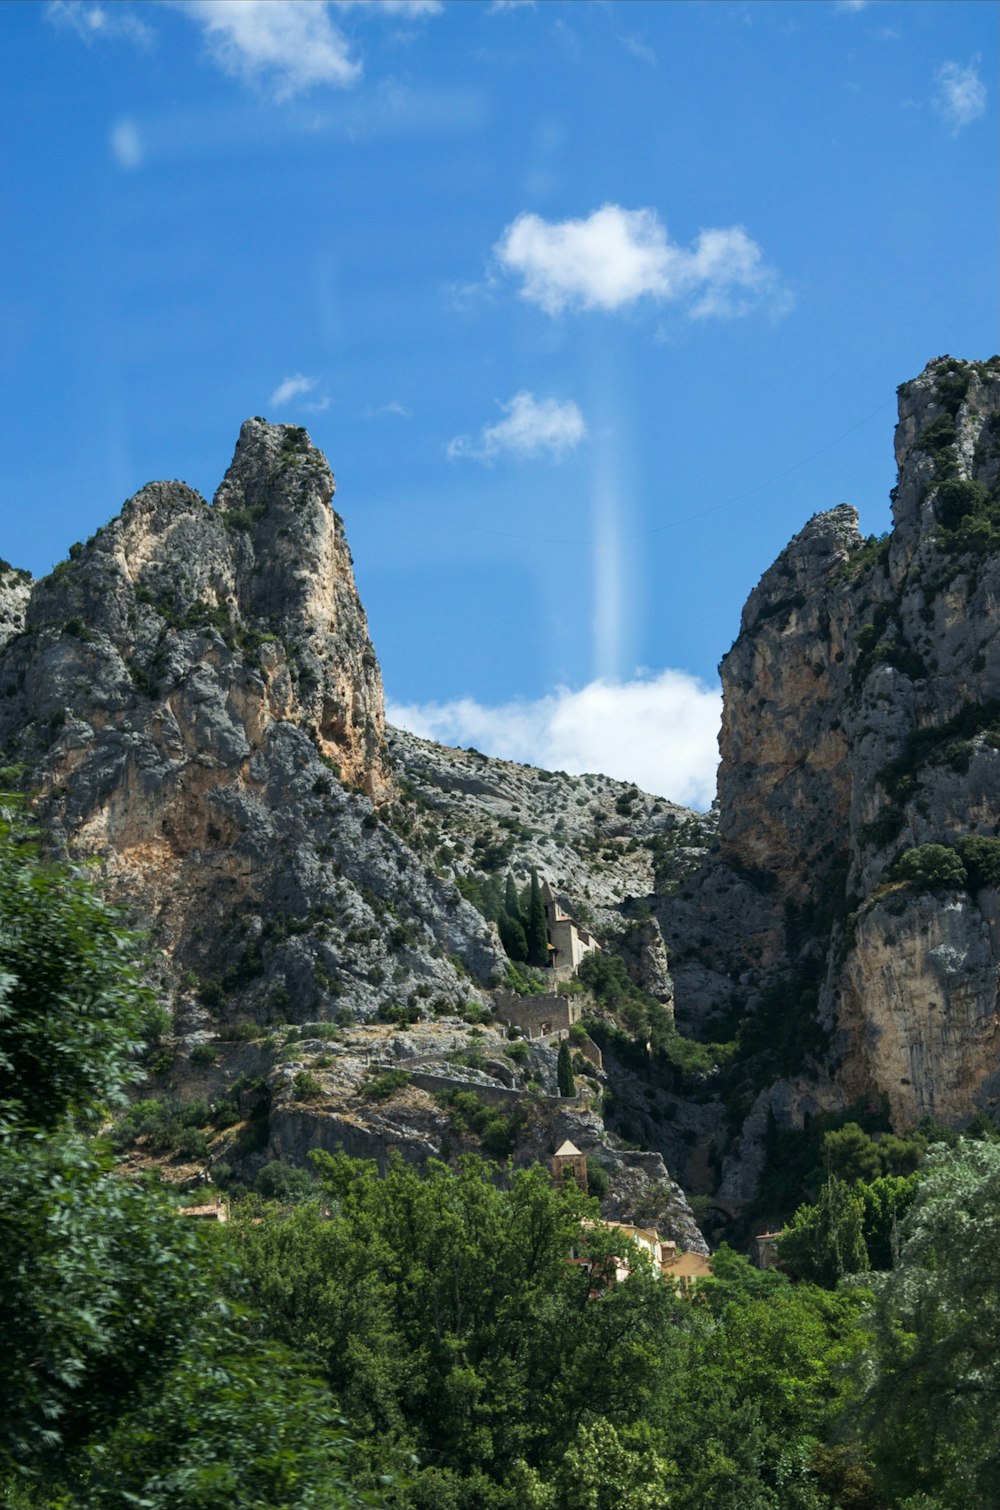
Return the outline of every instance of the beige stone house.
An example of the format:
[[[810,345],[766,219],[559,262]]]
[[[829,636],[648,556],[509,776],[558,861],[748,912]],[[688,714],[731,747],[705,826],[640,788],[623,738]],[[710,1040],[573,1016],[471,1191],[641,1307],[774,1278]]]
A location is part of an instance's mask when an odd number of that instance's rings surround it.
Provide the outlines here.
[[[590,931],[578,924],[563,910],[547,880],[542,880],[541,891],[545,912],[549,943],[550,966],[556,971],[569,975],[573,973],[583,958],[589,953],[600,949],[600,945]]]

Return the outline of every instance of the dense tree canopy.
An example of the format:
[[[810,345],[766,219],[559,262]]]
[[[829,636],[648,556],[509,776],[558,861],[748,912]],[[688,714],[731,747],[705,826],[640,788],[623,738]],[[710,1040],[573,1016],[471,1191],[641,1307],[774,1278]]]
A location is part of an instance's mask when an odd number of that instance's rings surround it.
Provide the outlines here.
[[[50,1510],[215,1510],[343,1510],[360,1502],[338,1471],[346,1449],[328,1390],[277,1349],[252,1342],[246,1326],[226,1324],[221,1291],[240,1287],[200,1234],[182,1220],[165,1192],[128,1183],[112,1171],[109,1151],[82,1130],[131,1078],[141,1027],[152,1019],[152,998],[141,984],[140,947],[89,884],[70,868],[41,860],[15,800],[0,799],[0,1232],[3,1244],[0,1299],[0,1493],[6,1503]]]

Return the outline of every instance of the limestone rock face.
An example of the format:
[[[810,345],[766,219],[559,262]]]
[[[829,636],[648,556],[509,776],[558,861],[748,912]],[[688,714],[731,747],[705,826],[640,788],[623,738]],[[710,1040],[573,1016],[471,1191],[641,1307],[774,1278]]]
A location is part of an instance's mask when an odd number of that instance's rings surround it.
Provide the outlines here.
[[[190,984],[189,1011],[197,1020],[197,997],[216,1016],[320,1018],[342,1010],[361,1016],[415,999],[458,1006],[476,991],[465,975],[486,983],[502,969],[502,953],[484,920],[380,821],[373,804],[393,791],[384,744],[382,682],[354,582],[342,521],[332,510],[333,475],[302,429],[249,420],[213,507],[180,481],[151,483],[127,502],[121,513],[30,592],[23,628],[0,651],[0,746],[27,770],[30,789],[49,829],[70,853],[101,856],[112,896],[124,903]]]
[[[723,973],[741,982],[725,1000],[750,1019],[783,991],[787,1014],[768,1029],[793,1041],[808,1017],[816,1027],[803,1068],[828,1086],[821,1103],[885,1097],[894,1125],[904,1128],[928,1113],[959,1123],[978,1107],[999,1108],[1000,929],[996,893],[971,877],[968,890],[932,894],[897,879],[893,866],[904,851],[926,844],[954,845],[970,834],[993,840],[1000,832],[1000,360],[968,364],[940,357],[900,390],[896,450],[899,472],[891,536],[861,541],[854,510],[845,504],[815,518],[793,539],[747,600],[739,637],[722,664],[724,706],[719,783],[719,854],[706,862],[686,904],[717,950],[727,951]],[[757,906],[721,918],[718,897],[727,873],[757,893]],[[668,944],[683,921],[676,901],[660,910]],[[685,977],[676,970],[679,1021],[698,1015],[684,1000]],[[711,1011],[713,978],[692,985]],[[777,1098],[793,1119],[802,1096]]]
[[[26,611],[31,589],[30,573],[12,567],[0,561],[0,651],[9,640],[23,630]]]

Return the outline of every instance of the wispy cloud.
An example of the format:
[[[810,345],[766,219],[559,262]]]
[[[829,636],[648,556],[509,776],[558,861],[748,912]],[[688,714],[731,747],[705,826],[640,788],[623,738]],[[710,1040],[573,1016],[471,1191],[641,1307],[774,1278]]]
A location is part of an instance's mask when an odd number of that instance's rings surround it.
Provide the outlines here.
[[[560,401],[552,398],[537,400],[529,391],[520,391],[507,403],[499,404],[506,417],[494,424],[484,426],[477,440],[467,436],[454,437],[446,448],[450,459],[466,457],[489,462],[504,454],[524,459],[547,453],[559,461],[578,445],[586,435],[586,426],[580,410],[572,400]]]
[[[309,413],[321,413],[331,406],[331,399],[325,395],[306,400],[305,395],[314,393],[318,385],[318,380],[309,378],[300,373],[285,378],[270,396],[269,404],[276,409],[286,408],[297,400],[301,400],[294,406]]]
[[[412,418],[412,412],[399,402],[394,400],[383,405],[371,407],[364,411],[362,417],[366,419],[373,419],[383,417],[389,417]]]
[[[471,699],[425,704],[388,704],[387,713],[390,722],[447,745],[472,745],[488,754],[576,774],[596,772],[637,783],[643,789],[681,803],[707,808],[713,799],[718,758],[717,738],[721,715],[721,692],[685,673],[669,669],[653,675],[617,682],[596,680],[576,692],[563,687],[535,701],[521,700],[490,707]]]
[[[133,120],[124,117],[113,125],[109,138],[112,154],[119,166],[127,170],[132,170],[141,166],[144,158],[144,149],[137,125]]]
[[[82,0],[48,0],[45,15],[53,24],[71,30],[88,43],[103,40],[124,40],[143,47],[151,45],[155,36],[154,31],[120,0],[109,6],[98,3],[89,4]]]
[[[623,48],[633,56],[651,66],[656,67],[658,63],[657,55],[653,48],[638,37],[630,34],[620,34],[618,39]]]
[[[549,223],[536,214],[522,213],[504,231],[493,252],[501,269],[522,279],[521,295],[554,316],[573,308],[616,311],[646,298],[659,302],[683,302],[692,318],[740,316],[763,304],[780,313],[792,303],[774,270],[765,263],[761,248],[740,226],[702,231],[690,250],[673,243],[654,209],[627,210],[609,203],[585,218]]]
[[[859,12],[867,8],[870,0],[835,0],[834,7],[835,11],[843,13],[854,13]]]
[[[362,74],[362,63],[351,56],[349,41],[333,23],[324,0],[197,0],[174,0],[174,4],[203,28],[210,55],[223,70],[232,75],[257,82],[267,82],[272,86],[279,101],[321,84],[344,87],[354,84]]]
[[[934,107],[956,133],[983,114],[986,109],[986,88],[974,64],[964,67],[954,62],[947,62],[936,72],[937,90],[934,97]]]
[[[381,15],[407,19],[418,18],[440,14],[443,10],[443,0],[331,0],[337,10],[365,9],[372,15]]]

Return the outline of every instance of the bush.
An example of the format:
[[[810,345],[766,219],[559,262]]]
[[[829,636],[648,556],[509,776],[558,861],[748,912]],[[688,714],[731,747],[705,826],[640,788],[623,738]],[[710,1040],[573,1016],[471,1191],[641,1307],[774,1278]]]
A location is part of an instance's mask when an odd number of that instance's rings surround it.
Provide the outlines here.
[[[970,888],[975,891],[986,887],[1000,887],[1000,838],[977,835],[969,835],[956,840],[955,848],[966,869]]]
[[[201,1160],[207,1158],[209,1151],[208,1138],[199,1128],[186,1126],[181,1128],[175,1136],[173,1148],[177,1157],[186,1160]]]
[[[292,1086],[294,1097],[298,1100],[311,1100],[320,1097],[323,1093],[323,1087],[320,1081],[308,1071],[299,1071],[294,1076]]]
[[[309,1199],[315,1194],[316,1188],[310,1172],[306,1169],[291,1167],[278,1161],[271,1161],[261,1168],[254,1183],[254,1191],[265,1198],[293,1204]]]
[[[409,1074],[402,1070],[394,1069],[372,1075],[361,1087],[361,1092],[366,1098],[376,1100],[386,1100],[411,1083]]]
[[[951,847],[940,844],[924,844],[906,850],[897,860],[892,869],[892,879],[905,881],[916,891],[938,892],[965,887],[967,882],[966,868],[959,854]]]
[[[601,1164],[593,1157],[588,1156],[586,1162],[589,1193],[599,1199],[603,1199],[610,1187],[610,1179],[608,1174]]]
[[[206,1042],[199,1042],[192,1048],[189,1057],[190,1063],[195,1066],[208,1066],[214,1064],[219,1056],[220,1050],[216,1045]]]
[[[947,529],[954,529],[970,516],[982,514],[990,496],[983,484],[973,480],[952,479],[940,484],[935,501],[935,514],[940,524]]]

